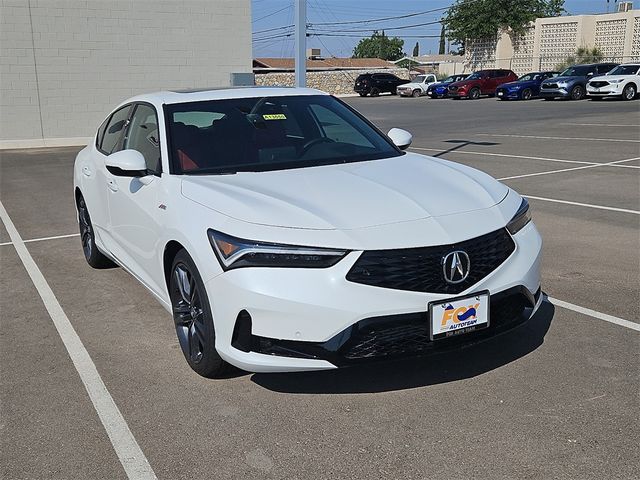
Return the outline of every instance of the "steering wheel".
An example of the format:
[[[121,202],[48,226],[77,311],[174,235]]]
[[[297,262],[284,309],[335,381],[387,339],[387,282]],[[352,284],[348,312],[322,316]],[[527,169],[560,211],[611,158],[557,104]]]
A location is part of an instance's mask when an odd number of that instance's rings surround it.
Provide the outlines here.
[[[301,155],[303,155],[307,153],[307,151],[316,145],[323,143],[335,143],[335,141],[329,138],[325,137],[320,137],[311,140],[304,144],[302,148]]]

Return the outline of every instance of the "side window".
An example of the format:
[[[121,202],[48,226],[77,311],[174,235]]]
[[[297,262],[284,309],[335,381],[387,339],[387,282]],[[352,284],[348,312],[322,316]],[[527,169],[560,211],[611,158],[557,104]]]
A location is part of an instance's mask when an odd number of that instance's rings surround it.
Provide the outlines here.
[[[161,169],[160,150],[158,123],[157,116],[154,107],[144,104],[137,104],[123,143],[123,148],[136,150],[144,156],[147,167],[150,173],[160,173]]]
[[[359,132],[352,126],[347,123],[334,112],[320,105],[312,104],[309,107],[327,138],[339,143],[344,143],[369,147],[373,145]]]
[[[126,125],[131,106],[127,105],[114,113],[109,120],[98,148],[106,155],[113,153],[119,150],[119,145],[121,137]]]

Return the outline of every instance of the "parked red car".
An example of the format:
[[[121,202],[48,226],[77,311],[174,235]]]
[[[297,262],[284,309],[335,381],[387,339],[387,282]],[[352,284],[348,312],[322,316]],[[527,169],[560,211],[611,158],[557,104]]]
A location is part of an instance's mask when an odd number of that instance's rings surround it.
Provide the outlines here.
[[[448,96],[454,99],[467,98],[472,99],[476,99],[483,95],[494,96],[497,87],[502,84],[514,81],[518,79],[517,75],[511,70],[499,69],[488,69],[475,72],[462,81],[451,83],[448,88]]]

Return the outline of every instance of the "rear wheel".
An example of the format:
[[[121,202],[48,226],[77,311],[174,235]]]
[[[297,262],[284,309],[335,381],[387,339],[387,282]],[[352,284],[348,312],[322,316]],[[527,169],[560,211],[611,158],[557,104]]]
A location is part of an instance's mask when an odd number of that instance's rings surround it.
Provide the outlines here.
[[[481,91],[477,88],[472,88],[469,93],[468,96],[469,99],[474,100],[478,99],[480,96]]]
[[[99,251],[95,243],[95,236],[89,213],[84,199],[80,194],[77,199],[77,204],[79,228],[83,251],[85,259],[90,266],[97,269],[108,268],[115,266],[112,261]]]
[[[218,377],[224,373],[227,365],[217,352],[215,345],[215,336],[214,325],[210,307],[204,284],[192,259],[184,249],[177,253],[172,265],[169,290],[176,332],[181,349],[188,364],[195,372],[204,377],[211,378]]]
[[[532,93],[531,89],[527,88],[523,90],[521,94],[521,99],[526,101],[531,99],[532,97]]]
[[[584,88],[579,85],[577,85],[572,88],[570,95],[571,100],[580,100],[584,98],[585,94]]]
[[[636,96],[637,92],[636,88],[634,84],[629,84],[624,88],[622,96],[623,100],[633,100]]]

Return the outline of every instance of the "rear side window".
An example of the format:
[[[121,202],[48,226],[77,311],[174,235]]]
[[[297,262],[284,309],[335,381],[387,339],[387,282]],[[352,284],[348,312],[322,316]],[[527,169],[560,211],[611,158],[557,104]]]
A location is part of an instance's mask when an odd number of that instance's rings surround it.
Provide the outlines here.
[[[119,150],[119,145],[122,134],[127,124],[127,119],[128,119],[131,106],[129,104],[113,113],[113,114],[108,122],[102,138],[99,148],[106,156]]]

